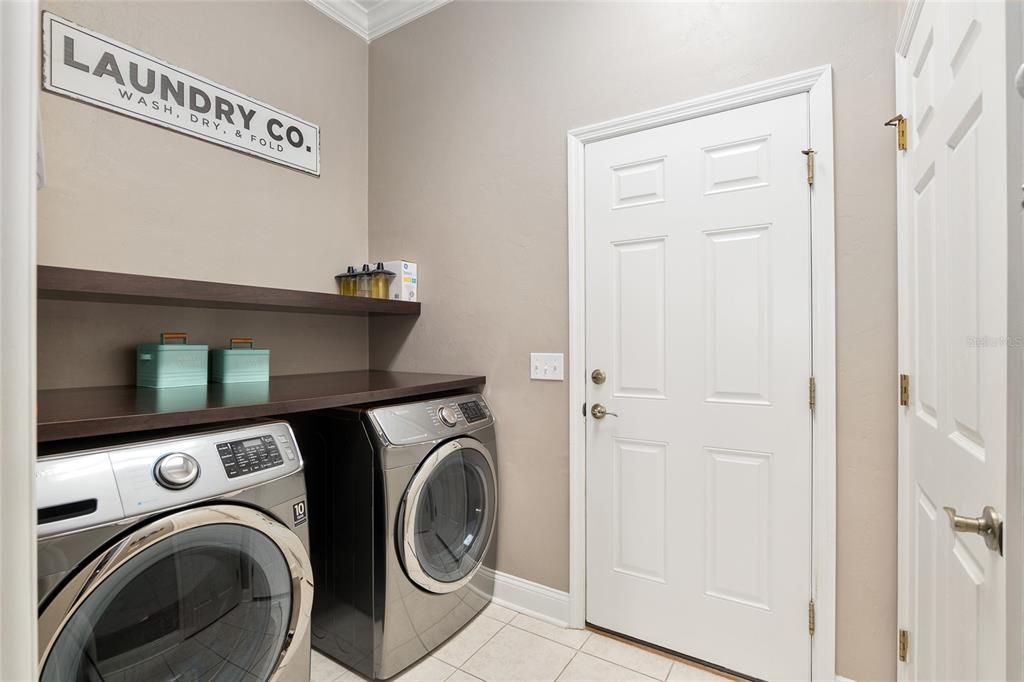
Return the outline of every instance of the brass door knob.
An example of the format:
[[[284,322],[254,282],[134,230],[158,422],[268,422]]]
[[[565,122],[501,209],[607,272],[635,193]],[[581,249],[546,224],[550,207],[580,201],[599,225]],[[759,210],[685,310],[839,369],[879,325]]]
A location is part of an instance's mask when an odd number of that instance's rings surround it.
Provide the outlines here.
[[[602,369],[594,369],[591,375],[591,378],[594,384],[598,384],[599,385],[605,383],[607,377],[605,373]]]
[[[591,409],[591,414],[594,418],[598,419],[602,419],[608,416],[618,417],[619,415],[615,413],[608,411],[604,406],[599,403],[595,403]]]

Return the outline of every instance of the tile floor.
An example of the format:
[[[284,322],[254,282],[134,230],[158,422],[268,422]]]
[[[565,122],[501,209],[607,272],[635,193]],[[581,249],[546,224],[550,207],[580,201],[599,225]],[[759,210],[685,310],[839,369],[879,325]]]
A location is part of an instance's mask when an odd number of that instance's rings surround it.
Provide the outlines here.
[[[433,654],[391,680],[398,682],[551,682],[555,681],[588,682],[713,681],[722,682],[725,678],[675,659],[590,631],[564,629],[492,603],[476,618]],[[364,679],[314,650],[310,682],[358,681]]]

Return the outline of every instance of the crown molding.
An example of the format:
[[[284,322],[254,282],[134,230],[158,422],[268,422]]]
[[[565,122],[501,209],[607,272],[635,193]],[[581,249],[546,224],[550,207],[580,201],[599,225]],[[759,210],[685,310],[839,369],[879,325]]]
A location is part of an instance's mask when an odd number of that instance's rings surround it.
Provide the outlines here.
[[[368,10],[355,0],[305,0],[311,5],[325,15],[341,24],[368,42],[380,37],[446,4],[452,0],[385,0],[372,5]]]
[[[323,14],[341,24],[367,41],[369,33],[368,14],[364,9],[351,0],[305,0]]]
[[[369,33],[368,40],[372,41],[388,33],[429,13],[452,1],[450,0],[392,0],[382,2],[372,7],[369,12]]]

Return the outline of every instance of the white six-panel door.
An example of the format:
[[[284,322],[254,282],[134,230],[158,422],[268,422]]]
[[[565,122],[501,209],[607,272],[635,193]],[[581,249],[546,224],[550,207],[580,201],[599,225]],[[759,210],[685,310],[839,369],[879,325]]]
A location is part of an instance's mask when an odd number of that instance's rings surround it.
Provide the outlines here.
[[[807,385],[811,372],[811,298],[809,190],[804,150],[808,145],[808,96],[801,94],[590,144],[586,148],[586,371],[604,370],[606,382],[588,384],[588,410],[598,402],[614,415],[587,419],[587,620],[593,624],[765,680],[810,678],[808,603],[811,593],[811,418]]]
[[[1006,8],[1002,2],[925,2],[905,56],[897,57],[898,102],[908,120],[909,149],[901,154],[902,201],[900,226],[901,310],[900,339],[901,371],[910,376],[910,404],[901,410],[901,628],[909,631],[909,659],[900,668],[900,678],[918,680],[998,680],[1006,678],[1006,563],[979,535],[953,532],[947,507],[962,516],[977,517],[987,505],[1005,514],[1007,470],[1007,255]]]

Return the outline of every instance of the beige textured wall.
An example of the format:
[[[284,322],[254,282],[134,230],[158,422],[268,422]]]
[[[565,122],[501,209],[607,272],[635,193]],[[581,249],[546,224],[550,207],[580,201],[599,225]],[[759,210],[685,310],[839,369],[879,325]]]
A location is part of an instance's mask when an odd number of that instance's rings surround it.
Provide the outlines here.
[[[894,111],[893,56],[898,10],[894,3],[663,4],[455,2],[372,43],[370,52],[370,249],[372,257],[406,258],[420,265],[423,315],[415,327],[396,321],[372,321],[371,361],[374,367],[485,373],[488,395],[498,417],[501,484],[499,570],[565,590],[568,582],[568,521],[567,384],[529,381],[528,354],[532,351],[567,351],[566,194],[565,134],[569,129],[827,63],[834,66],[837,211],[839,466],[838,673],[862,681],[895,677],[896,552],[896,414],[893,403],[896,366],[895,200],[892,132],[881,125]]]
[[[140,342],[157,342],[161,331],[186,329],[190,334],[190,342],[224,348],[231,336],[250,336],[255,338],[259,347],[272,349],[272,374],[280,375],[367,368],[367,332],[365,319],[340,316],[81,302],[41,300],[38,306],[38,384],[40,389],[106,385],[129,385],[135,382],[135,346]]]
[[[321,125],[323,176],[318,179],[53,95],[41,96],[48,185],[39,195],[40,263],[328,291],[339,267],[367,256],[367,87],[369,91],[369,248],[373,258],[406,258],[420,263],[423,314],[419,321],[375,320],[371,362],[381,368],[486,373],[489,397],[499,417],[502,483],[500,569],[558,588],[568,587],[568,481],[566,384],[528,381],[529,351],[567,351],[565,133],[569,129],[828,62],[835,67],[839,377],[839,573],[838,672],[860,681],[894,677],[896,444],[892,389],[895,366],[895,207],[891,133],[879,124],[893,113],[892,54],[898,7],[891,3],[781,4],[454,3],[374,42],[368,53],[362,41],[300,2],[89,2],[45,3],[58,14]],[[363,319],[61,302],[40,302],[40,386],[47,387],[130,382],[129,348],[165,328],[184,327],[200,342],[218,343],[229,334],[255,335],[274,349],[275,374],[357,367],[366,361],[366,327]]]
[[[45,2],[42,8],[321,126],[321,177],[315,177],[50,93],[40,95],[47,184],[39,195],[39,263],[44,264],[319,291],[336,291],[333,276],[349,263],[363,263],[367,254],[367,45],[361,39],[301,1],[117,2],[112,1]],[[230,335],[254,335],[261,346],[271,348],[274,374],[321,371],[365,366],[367,359],[366,319],[109,305],[104,306],[49,302],[40,305],[40,387],[133,382],[124,369],[125,355],[138,341],[151,341],[160,329],[188,330],[195,341],[221,345]],[[322,330],[331,330],[323,342],[311,340]]]

